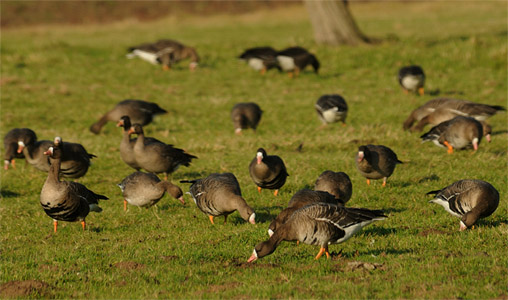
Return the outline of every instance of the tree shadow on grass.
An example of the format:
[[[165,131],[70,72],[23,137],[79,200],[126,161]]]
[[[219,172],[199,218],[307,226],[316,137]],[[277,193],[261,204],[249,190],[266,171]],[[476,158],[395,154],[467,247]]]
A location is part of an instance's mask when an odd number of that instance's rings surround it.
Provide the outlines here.
[[[259,209],[254,211],[256,215],[255,218],[255,222],[258,224],[262,224],[270,222],[278,215],[274,214],[271,214],[269,210],[270,209]],[[237,214],[233,213],[233,215],[229,218],[231,218],[231,222],[235,224],[240,224],[246,222]],[[278,206],[274,207],[271,208],[277,208]]]

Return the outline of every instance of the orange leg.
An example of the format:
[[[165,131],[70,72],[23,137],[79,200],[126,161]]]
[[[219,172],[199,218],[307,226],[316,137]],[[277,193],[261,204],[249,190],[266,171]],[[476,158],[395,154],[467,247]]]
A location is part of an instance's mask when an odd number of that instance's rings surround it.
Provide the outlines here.
[[[300,242],[298,239],[296,243],[298,247],[299,244]]]
[[[274,191],[274,196],[277,196],[279,191],[278,189]]]
[[[346,127],[346,123],[344,121],[342,124],[342,127]]]
[[[210,215],[209,216],[210,221],[213,225],[214,223],[214,216]]]
[[[55,234],[57,231],[58,221],[57,220],[53,220],[54,230]]]
[[[404,92],[407,96],[409,93],[409,91],[405,89],[403,89]]]
[[[424,94],[424,88],[422,87],[418,89],[418,92],[420,96],[423,96]]]
[[[299,74],[300,70],[299,68],[295,68],[294,73],[294,75],[296,78]]]
[[[267,70],[266,67],[263,67],[260,72],[261,75],[264,75],[265,74]]]
[[[11,161],[12,168],[15,169],[16,167],[15,161],[13,158]]]
[[[294,78],[294,76],[293,72],[289,72],[288,74],[289,78]]]
[[[326,254],[327,258],[330,258],[330,255],[328,251],[328,247],[327,246],[325,247],[321,247],[319,252],[315,258],[316,260],[320,258],[324,252]]]
[[[370,179],[367,179],[366,181],[368,186],[369,184],[370,186],[371,181],[370,183]]]
[[[257,189],[259,194],[260,193],[261,193],[262,188],[258,186]]]
[[[443,142],[443,143],[448,149],[448,154],[452,154],[453,152],[453,147],[446,141]]]
[[[227,215],[224,215],[224,224],[228,223],[227,222]]]
[[[170,70],[170,66],[164,65],[163,64],[162,69],[165,71],[169,71]]]
[[[385,187],[386,185],[387,178],[385,178],[387,177],[383,178],[383,182],[382,186]]]
[[[85,220],[82,220],[81,223],[83,231],[85,230],[86,226]]]
[[[128,210],[127,209],[127,202],[124,198],[124,203],[123,201],[124,205],[124,211]]]

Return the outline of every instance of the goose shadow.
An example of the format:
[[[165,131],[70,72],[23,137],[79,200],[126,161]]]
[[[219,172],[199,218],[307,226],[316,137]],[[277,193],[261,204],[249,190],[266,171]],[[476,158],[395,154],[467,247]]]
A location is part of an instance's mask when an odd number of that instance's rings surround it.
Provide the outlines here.
[[[1,190],[0,193],[0,197],[2,198],[6,197],[4,198],[9,198],[18,197],[19,195],[19,193],[14,192],[7,190]]]
[[[392,248],[390,249],[367,250],[361,251],[357,250],[345,252],[344,253],[341,249],[337,252],[334,251],[330,253],[332,257],[333,260],[337,260],[339,261],[343,258],[356,258],[357,256],[368,255],[380,256],[393,255],[400,255],[410,253],[413,251],[410,249],[396,249]]]
[[[417,181],[418,183],[422,183],[432,181],[436,181],[440,180],[440,177],[435,174],[431,174],[433,175],[427,176],[422,178]]]
[[[375,227],[370,227],[372,228],[365,229],[362,231],[363,235],[382,236],[387,236],[393,234],[395,234],[400,230],[395,228]]]
[[[491,133],[491,136],[501,135],[504,134],[508,134],[508,130],[502,130],[498,131],[495,131]]]

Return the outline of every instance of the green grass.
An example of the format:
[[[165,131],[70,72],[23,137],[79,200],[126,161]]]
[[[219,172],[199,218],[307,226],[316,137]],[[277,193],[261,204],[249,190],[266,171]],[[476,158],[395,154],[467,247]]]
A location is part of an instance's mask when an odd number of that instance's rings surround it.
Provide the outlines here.
[[[86,298],[506,298],[507,268],[507,116],[505,112],[489,119],[494,131],[492,144],[483,141],[477,154],[461,150],[451,155],[430,143],[421,144],[418,133],[403,132],[402,123],[412,110],[436,95],[404,95],[396,80],[397,68],[413,62],[422,65],[427,75],[426,92],[506,107],[507,76],[506,3],[352,3],[352,11],[364,33],[385,40],[381,44],[361,47],[332,47],[315,45],[306,11],[302,8],[267,11],[238,16],[174,17],[149,23],[128,21],[107,25],[67,26],[43,26],[1,31],[1,136],[13,127],[30,127],[43,140],[59,135],[65,140],[82,143],[90,153],[98,155],[87,175],[78,181],[111,199],[102,203],[104,212],[87,216],[88,229],[82,233],[79,223],[61,223],[58,234],[52,234],[52,222],[39,205],[39,193],[47,175],[18,160],[18,170],[2,171],[0,284],[16,280],[41,280],[49,286],[20,297]],[[214,227],[187,195],[185,207],[166,195],[156,208],[123,210],[121,193],[116,184],[133,171],[119,157],[120,130],[110,122],[99,136],[89,133],[88,127],[118,102],[131,97],[156,102],[170,112],[146,128],[147,134],[182,148],[199,157],[189,168],[182,168],[173,174],[173,182],[205,176],[212,172],[232,172],[238,177],[246,201],[257,211],[257,225],[247,224],[235,212],[224,226],[219,218]],[[255,244],[267,238],[268,223],[300,188],[311,187],[319,174],[328,169],[347,172],[353,181],[353,197],[347,205],[385,210],[390,218],[369,226],[344,244],[330,246],[330,250],[343,256],[314,261],[318,247],[284,242],[273,254],[250,264],[245,263]],[[474,230],[459,232],[458,220],[436,205],[429,204],[425,193],[464,178],[484,179],[500,190],[501,204],[492,216],[479,222]],[[318,76],[307,70],[295,80],[272,70],[262,77],[234,58],[249,46],[271,45],[278,49],[297,44],[309,48],[320,60],[323,68]],[[127,60],[124,55],[128,45],[169,37],[196,47],[202,58],[201,68],[191,74],[183,63],[168,73],[140,60]],[[366,143],[384,144],[393,149],[405,164],[398,166],[385,189],[378,180],[369,187],[356,169],[354,159],[358,145]],[[248,165],[258,147],[284,158],[290,177],[277,198],[267,191],[259,195],[248,173]],[[341,93],[349,104],[348,126],[333,125],[321,130],[313,105],[319,96],[326,93]],[[249,131],[235,137],[229,115],[233,104],[244,101],[256,101],[265,112],[257,133]],[[351,270],[350,262],[365,262],[381,264],[376,270]],[[179,184],[185,192],[189,185]]]

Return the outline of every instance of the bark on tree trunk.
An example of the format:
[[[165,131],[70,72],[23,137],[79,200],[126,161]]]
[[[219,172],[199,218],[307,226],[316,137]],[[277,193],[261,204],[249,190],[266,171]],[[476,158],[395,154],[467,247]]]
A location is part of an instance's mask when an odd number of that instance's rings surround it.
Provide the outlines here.
[[[344,44],[351,45],[355,45],[369,43],[369,39],[360,31],[353,18],[349,10],[346,0],[304,0],[308,11],[310,15],[310,19],[313,27],[315,39],[318,44],[340,45]]]

